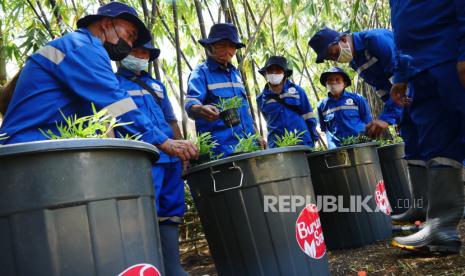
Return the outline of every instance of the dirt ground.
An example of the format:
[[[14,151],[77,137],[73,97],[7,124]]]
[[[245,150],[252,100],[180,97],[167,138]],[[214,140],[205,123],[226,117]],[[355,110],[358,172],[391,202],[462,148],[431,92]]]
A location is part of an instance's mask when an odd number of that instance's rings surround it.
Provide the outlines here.
[[[459,230],[463,243],[460,255],[451,255],[443,257],[425,256],[418,257],[394,248],[390,246],[389,241],[381,242],[357,249],[334,251],[328,252],[330,269],[331,275],[356,275],[363,270],[368,275],[465,275],[465,220],[463,219],[459,226]],[[208,247],[205,247],[199,254],[191,253],[183,255],[182,261],[185,268],[192,276],[211,275],[209,276],[217,275],[211,256],[209,254]]]

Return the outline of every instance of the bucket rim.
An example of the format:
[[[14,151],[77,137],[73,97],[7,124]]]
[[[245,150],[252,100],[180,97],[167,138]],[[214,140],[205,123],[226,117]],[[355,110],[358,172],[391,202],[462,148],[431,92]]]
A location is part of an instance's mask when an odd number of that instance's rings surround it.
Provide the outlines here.
[[[391,144],[389,145],[379,146],[378,149],[381,150],[392,148],[406,145],[403,143],[405,142],[401,142],[399,143]]]
[[[377,147],[379,143],[375,142],[367,142],[369,143],[353,144],[355,145],[344,146],[336,148],[323,151],[309,153],[307,156],[308,157],[314,157],[330,153],[333,153],[338,151],[347,150],[358,148],[367,147]]]
[[[243,160],[262,156],[290,152],[296,152],[301,151],[306,152],[312,151],[312,147],[301,145],[296,146],[292,146],[276,148],[261,150],[249,153],[246,153],[227,157],[223,159],[217,160],[212,161],[205,163],[192,167],[189,171],[185,173],[184,177],[186,177],[193,173],[203,170],[210,167]]]
[[[159,150],[153,145],[140,141],[129,140],[114,138],[80,138],[76,139],[65,139],[47,140],[0,145],[0,158],[4,157],[31,154],[62,151],[70,151],[106,149],[127,149],[143,151],[152,155],[156,161],[159,157]]]

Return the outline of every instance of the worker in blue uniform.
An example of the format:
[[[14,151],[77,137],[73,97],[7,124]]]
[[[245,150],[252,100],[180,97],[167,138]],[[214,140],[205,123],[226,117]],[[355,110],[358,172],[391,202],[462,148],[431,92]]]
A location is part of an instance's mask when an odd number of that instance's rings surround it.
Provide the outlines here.
[[[329,149],[341,146],[342,139],[352,136],[365,135],[366,124],[372,121],[371,113],[366,99],[360,95],[347,91],[346,88],[351,85],[351,80],[347,73],[339,67],[334,67],[321,74],[320,78],[320,82],[328,91],[328,97],[321,100],[318,106],[318,114],[321,132],[325,132]]]
[[[120,127],[129,133],[142,135],[142,140],[155,145],[170,155],[176,155],[186,160],[198,156],[198,152],[192,142],[170,139],[157,127],[151,124],[150,120],[139,110],[127,92],[121,89],[111,66],[111,60],[121,60],[127,56],[133,47],[141,46],[151,39],[149,31],[138,17],[135,9],[118,2],[112,2],[99,8],[97,13],[83,17],[77,22],[78,30],[50,42],[35,53],[28,59],[20,75],[1,128],[0,133],[7,133],[8,139],[0,141],[0,143],[7,144],[48,139],[39,131],[49,129],[58,134],[56,124],[64,121],[61,112],[66,116],[76,116],[80,117],[92,114],[91,102],[99,109],[105,109],[113,116],[122,122],[132,122],[134,123]]]
[[[398,50],[394,75],[394,85],[391,91],[392,100],[406,106],[404,115],[415,128],[418,146],[426,162],[427,170],[427,178],[426,187],[428,199],[428,207],[425,227],[413,235],[394,238],[392,245],[415,252],[459,253],[461,244],[457,231],[457,225],[463,213],[464,200],[463,183],[461,174],[465,157],[465,87],[465,6],[463,1],[452,0],[438,1],[410,1],[390,0],[391,18],[396,46]]]
[[[213,150],[216,155],[221,154],[225,157],[231,154],[238,141],[236,136],[241,137],[255,133],[255,132],[244,85],[241,75],[238,69],[230,63],[236,52],[236,50],[245,46],[244,44],[239,41],[238,34],[236,27],[229,23],[219,23],[212,25],[208,38],[200,39],[199,43],[207,50],[208,56],[206,61],[195,68],[189,76],[187,93],[185,101],[185,109],[189,117],[195,120],[196,129],[198,133],[210,132],[213,138],[219,145]],[[230,99],[234,97],[239,97],[242,101],[242,105],[238,110],[240,121],[239,125],[229,126],[220,118],[220,111],[215,105],[219,103],[220,99]]]
[[[300,144],[314,147],[316,141],[318,141],[318,134],[316,130],[317,121],[317,117],[310,104],[304,89],[292,82],[289,78],[292,74],[293,70],[288,67],[288,63],[286,58],[282,56],[271,56],[266,62],[265,66],[258,71],[268,80],[266,86],[256,99],[258,107],[266,119],[268,132],[267,144],[271,148],[276,147],[275,140],[279,137],[283,136],[286,130],[290,132],[302,133],[301,138],[302,142]]]
[[[309,44],[317,54],[316,63],[321,63],[325,60],[330,60],[342,63],[349,63],[352,69],[354,69],[364,81],[374,87],[378,95],[384,103],[384,108],[378,119],[371,122],[367,125],[367,134],[373,137],[377,137],[383,134],[389,125],[398,124],[402,111],[401,107],[393,103],[390,98],[391,80],[393,72],[396,50],[392,31],[384,29],[376,29],[353,33],[345,32],[341,33],[326,27],[319,31],[310,39]]]
[[[411,125],[407,114],[402,121],[402,107],[394,103],[390,97],[390,93],[397,53],[393,33],[385,29],[376,29],[351,33],[346,32],[342,33],[328,28],[323,28],[312,37],[309,44],[317,53],[317,63],[321,63],[324,59],[344,63],[349,62],[350,66],[355,70],[364,81],[373,86],[384,103],[384,108],[378,120],[374,120],[367,125],[367,135],[374,137],[381,135],[387,128],[389,124],[400,124],[401,134],[405,143],[405,155],[403,159],[407,160],[411,191],[410,209],[405,213],[392,216],[392,220],[397,223],[408,223],[418,221],[424,221],[426,217],[427,201],[426,191],[424,184],[427,180],[426,175],[426,164],[419,148],[415,127]]]
[[[125,90],[132,98],[140,111],[148,117],[152,124],[156,126],[169,138],[179,140],[183,138],[180,130],[164,85],[159,81],[154,79],[145,71],[149,63],[159,57],[160,51],[149,42],[141,47],[134,48],[128,56],[121,61],[117,74],[121,89]],[[187,275],[180,264],[178,234],[178,226],[183,222],[182,218],[185,210],[184,191],[184,182],[181,177],[183,168],[182,162],[176,157],[161,152],[159,160],[153,165],[152,170],[156,199],[156,206],[158,214],[159,226],[165,272],[167,276]]]

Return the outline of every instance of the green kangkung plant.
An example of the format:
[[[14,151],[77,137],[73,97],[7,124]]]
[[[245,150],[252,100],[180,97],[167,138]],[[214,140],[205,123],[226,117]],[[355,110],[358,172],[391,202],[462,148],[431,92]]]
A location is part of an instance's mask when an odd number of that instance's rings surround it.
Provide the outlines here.
[[[257,151],[261,149],[260,145],[258,141],[259,137],[259,134],[247,134],[243,137],[238,136],[240,135],[234,134],[235,136],[238,140],[238,144],[233,148],[233,152],[236,153],[245,153]]]
[[[288,131],[286,128],[282,136],[275,135],[276,138],[275,143],[277,147],[281,147],[294,146],[299,144],[303,141],[302,137],[306,132],[305,130],[300,132],[298,132],[294,128],[294,131]]]
[[[213,140],[213,138],[210,132],[205,132],[203,133],[198,133],[196,138],[189,137],[189,141],[190,140],[198,147],[200,156],[201,155],[206,155],[211,159],[218,159],[222,157],[223,153],[220,154],[215,156],[213,150],[215,148],[219,145],[216,140]]]
[[[365,135],[359,135],[357,136],[349,136],[345,138],[341,139],[341,141],[340,145],[343,146],[347,146],[357,144],[372,142],[373,140],[369,137]]]
[[[239,96],[235,96],[231,98],[219,98],[219,102],[213,105],[216,106],[219,110],[220,112],[227,111],[225,110],[240,108],[242,105],[242,98],[238,97]]]
[[[118,120],[108,113],[108,110],[104,109],[97,111],[94,104],[91,103],[93,114],[91,115],[80,117],[78,118],[76,114],[73,116],[66,116],[59,110],[65,122],[56,123],[58,134],[49,129],[46,131],[39,129],[43,135],[49,139],[63,139],[86,138],[107,138],[112,133],[113,129],[120,126],[132,124],[132,122],[124,123],[118,123]],[[136,140],[140,139],[141,135],[124,135],[119,134],[123,139],[132,140]]]

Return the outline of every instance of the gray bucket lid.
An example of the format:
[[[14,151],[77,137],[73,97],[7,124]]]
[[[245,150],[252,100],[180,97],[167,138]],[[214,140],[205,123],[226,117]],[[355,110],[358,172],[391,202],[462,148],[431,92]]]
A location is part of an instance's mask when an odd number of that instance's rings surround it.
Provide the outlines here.
[[[50,140],[30,142],[12,144],[1,146],[0,144],[0,158],[8,156],[19,155],[33,154],[49,152],[64,151],[95,150],[112,149],[138,150],[146,152],[152,155],[155,161],[159,159],[159,152],[157,148],[150,144],[140,141],[110,138],[98,139],[87,138],[83,139],[66,139]]]
[[[316,152],[313,152],[308,155],[308,157],[313,157],[330,153],[332,153],[343,150],[349,150],[357,148],[370,147],[377,147],[379,144],[376,142],[367,142],[369,143],[353,144],[355,145],[344,146],[328,150]]]
[[[282,153],[290,152],[294,152],[301,151],[308,152],[312,151],[312,148],[308,146],[288,146],[290,147],[275,148],[263,150],[253,152],[230,156],[223,159],[212,161],[195,166],[186,173],[185,176],[189,175],[189,174],[203,170],[212,166],[216,166],[224,164],[243,160],[258,157]]]

